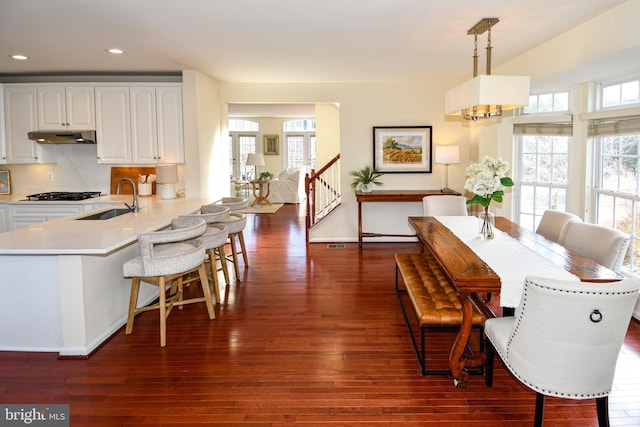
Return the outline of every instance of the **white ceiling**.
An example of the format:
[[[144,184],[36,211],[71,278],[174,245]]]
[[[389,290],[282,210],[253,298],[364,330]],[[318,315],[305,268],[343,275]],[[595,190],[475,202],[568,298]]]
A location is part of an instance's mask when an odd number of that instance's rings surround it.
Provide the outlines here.
[[[421,79],[447,76],[461,81],[471,76],[472,37],[465,34],[482,17],[498,17],[501,21],[493,30],[493,61],[494,67],[622,2],[618,0],[324,0],[72,0],[0,0],[0,75],[56,73],[60,74],[119,73],[177,73],[186,69],[200,70],[222,81],[239,82],[343,82]],[[31,60],[18,62],[8,57],[16,52],[28,55]],[[119,47],[127,52],[115,57],[104,50],[111,47]],[[482,36],[482,48],[487,39]]]

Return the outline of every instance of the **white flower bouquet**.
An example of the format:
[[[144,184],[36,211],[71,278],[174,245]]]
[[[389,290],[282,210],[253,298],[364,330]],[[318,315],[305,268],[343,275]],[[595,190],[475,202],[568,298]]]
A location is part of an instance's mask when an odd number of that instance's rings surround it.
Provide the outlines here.
[[[483,208],[483,212],[479,213],[480,221],[480,234],[483,239],[493,239],[494,235],[494,216],[489,210],[491,201],[502,202],[504,194],[504,187],[509,187],[514,185],[513,180],[506,176],[508,169],[508,164],[500,158],[496,159],[485,157],[480,163],[471,165],[465,170],[468,176],[464,188],[474,194],[473,198],[467,200],[467,204],[479,203]]]
[[[468,176],[464,188],[474,194],[473,198],[468,200],[466,204],[471,204],[478,203],[484,207],[488,207],[492,200],[501,203],[504,195],[504,187],[509,187],[514,185],[513,180],[506,176],[508,169],[508,163],[500,158],[494,159],[487,156],[479,163],[470,165],[466,170]]]

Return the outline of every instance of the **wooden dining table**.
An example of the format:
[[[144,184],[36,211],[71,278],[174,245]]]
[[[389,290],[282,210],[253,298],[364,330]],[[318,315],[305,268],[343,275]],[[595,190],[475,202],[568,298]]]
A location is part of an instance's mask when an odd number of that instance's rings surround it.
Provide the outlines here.
[[[467,369],[484,365],[486,358],[483,351],[470,355],[465,353],[471,331],[471,321],[474,304],[488,317],[496,316],[479,294],[484,292],[499,293],[501,288],[501,279],[476,253],[435,217],[409,217],[409,224],[416,232],[417,237],[424,246],[424,250],[431,252],[452,284],[457,288],[464,310],[463,321],[449,355],[449,367],[454,379],[454,384],[459,387],[464,387],[469,376]],[[506,233],[522,245],[576,276],[581,282],[609,282],[622,280],[620,275],[575,252],[564,247],[503,217],[496,217],[496,228]]]

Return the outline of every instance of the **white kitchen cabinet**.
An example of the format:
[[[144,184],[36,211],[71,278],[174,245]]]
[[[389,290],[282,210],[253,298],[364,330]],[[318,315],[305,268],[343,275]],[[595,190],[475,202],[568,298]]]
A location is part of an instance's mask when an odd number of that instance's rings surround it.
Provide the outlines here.
[[[44,163],[51,163],[55,161],[55,151],[50,147],[46,147],[28,139],[27,133],[37,129],[37,92],[35,86],[23,85],[5,85],[4,90],[4,103],[6,158],[4,163],[15,164]]]
[[[37,87],[38,103],[38,126],[39,130],[91,130],[95,129],[95,113],[94,86],[88,86],[42,85]]]
[[[174,163],[179,164],[184,163],[184,145],[182,91],[182,86],[156,87],[156,107],[158,122],[158,150],[159,156],[158,163]]]
[[[0,233],[3,233],[9,230],[8,205],[3,203],[0,203]]]
[[[182,96],[181,86],[150,86],[143,85],[117,88],[121,92],[117,100],[108,98],[104,101],[100,100],[114,88],[96,88],[96,102],[98,162],[110,164],[139,164],[184,163]],[[125,97],[125,91],[128,96],[128,105]],[[126,114],[130,115],[128,121]],[[101,129],[108,133],[102,133]]]
[[[180,86],[164,86],[160,87],[131,87],[132,134],[132,162],[138,164],[177,163],[184,163],[182,104],[182,90]]]
[[[157,132],[156,91],[155,87],[130,87],[132,123],[132,162],[136,164],[157,164],[159,159]]]
[[[0,102],[0,164],[4,164],[7,160],[6,147],[5,128],[4,105],[4,101]],[[4,100],[4,86],[0,83],[0,99]]]
[[[97,153],[98,163],[113,164],[130,164],[132,160],[131,151],[131,120],[129,87],[95,87]]]
[[[15,230],[19,228],[44,222],[93,209],[93,204],[81,204],[46,202],[39,203],[29,202],[9,203],[9,230]]]

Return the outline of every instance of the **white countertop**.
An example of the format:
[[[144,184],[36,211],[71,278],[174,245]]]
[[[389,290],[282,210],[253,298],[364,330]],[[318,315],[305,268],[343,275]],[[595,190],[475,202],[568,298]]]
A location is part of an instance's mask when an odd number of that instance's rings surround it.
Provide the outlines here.
[[[107,207],[80,213],[0,234],[0,255],[98,255],[107,254],[137,240],[138,234],[163,228],[170,224],[171,220],[177,216],[198,211],[202,205],[213,202],[207,199],[195,198],[181,198],[165,200],[156,195],[138,198],[140,209],[138,213],[130,213],[106,220],[75,220],[92,213],[108,210],[112,207]],[[112,203],[116,206],[131,203],[132,195],[110,195],[74,203]],[[2,202],[11,203],[19,201],[18,195],[7,200],[10,196],[3,196]],[[37,203],[35,202],[19,202],[23,203]]]

